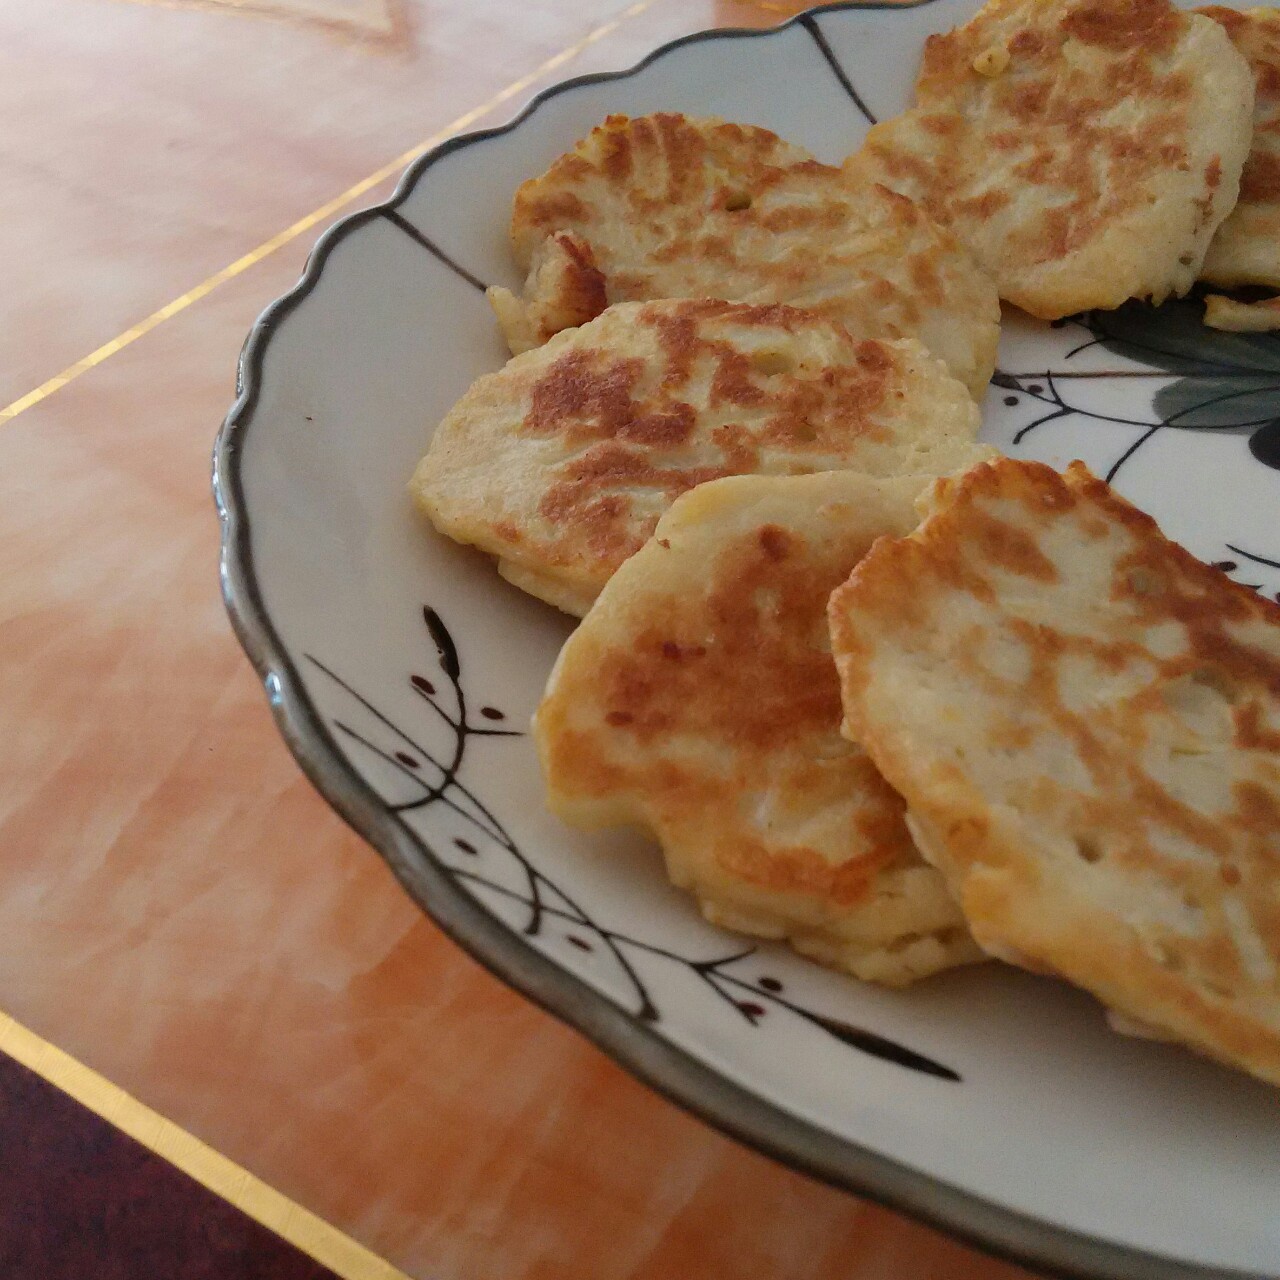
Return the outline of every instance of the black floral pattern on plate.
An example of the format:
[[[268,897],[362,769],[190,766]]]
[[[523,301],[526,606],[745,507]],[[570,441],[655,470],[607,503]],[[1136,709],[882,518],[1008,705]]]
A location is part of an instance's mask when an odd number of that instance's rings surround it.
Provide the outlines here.
[[[1113,480],[1123,467],[1153,436],[1166,429],[1236,433],[1247,437],[1250,452],[1261,464],[1280,470],[1280,334],[1230,334],[1203,325],[1203,300],[1196,294],[1157,306],[1134,300],[1112,311],[1092,311],[1055,323],[1055,327],[1078,326],[1087,336],[1062,357],[1062,368],[1029,375],[997,372],[994,385],[1041,399],[1048,410],[1014,437],[1017,444],[1040,425],[1076,413],[1103,422],[1146,429],[1112,464],[1106,479]],[[1152,420],[1105,414],[1074,404],[1064,386],[1069,378],[1148,377],[1159,383],[1152,396]],[[1102,348],[1129,361],[1147,366],[1147,370],[1095,371],[1070,368],[1070,360],[1093,348]]]
[[[1133,301],[1113,312],[1092,312],[1086,321],[1098,344],[1113,352],[1177,376],[1176,380],[1158,388],[1153,402],[1163,426],[1185,430],[1234,432],[1247,436],[1251,454],[1265,465],[1280,470],[1280,337],[1272,333],[1230,333],[1209,328],[1202,323],[1203,304],[1197,296],[1153,306]]]
[[[1060,357],[1057,368],[1031,373],[995,372],[992,385],[1013,393],[1003,398],[1006,407],[1015,407],[1024,397],[1041,402],[1044,410],[1012,436],[1015,447],[1046,423],[1074,416],[1131,430],[1105,474],[1108,483],[1158,434],[1168,430],[1225,433],[1245,437],[1250,455],[1263,466],[1280,471],[1280,333],[1237,334],[1204,326],[1201,290],[1186,297],[1157,306],[1134,300],[1112,311],[1091,311],[1051,323],[1054,330],[1076,330],[1081,338]],[[1085,382],[1124,379],[1148,380],[1153,387],[1148,414],[1139,417],[1104,412],[1078,401],[1072,389]],[[1229,554],[1211,563],[1256,591],[1265,589],[1257,570],[1280,569],[1280,557],[1266,556],[1229,542],[1224,545]],[[1094,369],[1071,364],[1074,359],[1092,349],[1101,349],[1146,368]]]
[[[937,1079],[958,1082],[961,1077],[952,1068],[878,1033],[813,1010],[792,999],[780,980],[747,963],[758,954],[754,946],[707,958],[689,956],[597,921],[566,889],[533,864],[485,801],[459,777],[474,739],[523,737],[519,732],[492,726],[506,717],[493,705],[480,708],[481,723],[471,717],[458,647],[438,612],[424,607],[422,619],[435,647],[439,676],[409,675],[408,684],[433,719],[446,728],[447,750],[439,754],[383,712],[331,667],[308,653],[307,662],[344,696],[355,714],[332,717],[331,724],[353,753],[390,770],[418,793],[408,800],[382,799],[391,812],[404,816],[444,807],[467,832],[451,840],[456,862],[436,857],[443,870],[482,901],[493,898],[523,907],[522,933],[531,938],[555,932],[576,951],[606,957],[617,969],[631,993],[633,1015],[652,1024],[663,1018],[657,998],[635,962],[641,957],[678,967],[721,1000],[752,1028],[774,1012],[804,1021],[857,1051]]]

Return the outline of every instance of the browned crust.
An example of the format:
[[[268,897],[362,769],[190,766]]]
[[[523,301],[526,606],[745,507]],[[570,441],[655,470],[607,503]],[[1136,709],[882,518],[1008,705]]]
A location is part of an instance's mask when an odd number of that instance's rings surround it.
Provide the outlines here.
[[[952,365],[977,395],[991,374],[998,313],[993,287],[974,267],[965,250],[903,197],[884,189],[852,192],[839,169],[822,164],[767,130],[709,118],[658,113],[636,118],[613,115],[516,193],[510,237],[518,264],[527,271],[520,331],[538,342],[614,303],[668,297],[717,297],[755,302],[781,301],[811,307],[864,337],[918,336]]]
[[[1129,296],[1161,297],[1190,287],[1214,231],[1233,205],[1248,139],[1249,88],[1243,65],[1204,19],[1180,12],[1167,0],[991,1],[967,24],[927,42],[915,109],[875,127],[846,169],[859,178],[878,178],[920,202],[934,219],[955,231],[996,279],[1003,297],[1044,319],[1087,308],[1117,306]],[[1211,71],[1214,100],[1205,101]]]
[[[776,304],[759,306],[708,299],[679,299],[614,306],[596,320],[514,360],[501,371],[478,380],[442,423],[411,485],[420,505],[441,531],[510,560],[517,584],[548,598],[538,584],[549,575],[566,584],[552,602],[580,613],[623,561],[643,544],[661,515],[679,495],[714,478],[762,471],[789,474],[852,468],[878,474],[946,469],[957,450],[967,458],[979,415],[962,386],[916,342],[855,341],[842,327],[809,312]]]
[[[1255,92],[1252,145],[1242,173],[1238,204],[1217,235],[1205,263],[1203,278],[1223,286],[1258,284],[1280,287],[1280,11],[1269,8],[1242,12],[1213,5],[1198,11],[1223,26],[1238,51],[1246,58],[1253,73]],[[1265,313],[1236,311],[1220,327],[1255,331],[1269,327]]]
[[[672,881],[696,894],[711,918],[769,936],[792,936],[799,946],[855,971],[871,956],[878,979],[899,982],[978,957],[937,874],[922,863],[903,822],[904,805],[860,750],[840,739],[840,684],[824,639],[824,608],[830,592],[880,530],[905,531],[915,522],[911,502],[921,478],[879,482],[855,474],[830,473],[804,477],[743,477],[709,484],[679,500],[648,544],[617,573],[561,655],[535,719],[535,732],[553,809],[587,826],[634,822],[651,829],[663,844]],[[922,943],[929,954],[907,958],[896,950]]]
[[[930,855],[947,875],[979,944],[1034,968],[1059,973],[1130,1017],[1162,1028],[1209,1054],[1280,1084],[1280,843],[1280,773],[1274,755],[1280,711],[1280,607],[1198,561],[1077,462],[1063,476],[1041,464],[1000,459],[936,485],[931,518],[909,539],[879,541],[832,598],[829,615],[842,685],[847,732],[863,745],[928,835]],[[1024,807],[999,801],[989,765],[931,752],[928,739],[896,725],[881,698],[881,665],[894,646],[918,647],[964,599],[978,602],[989,626],[1015,639],[1028,659],[1025,675],[967,668],[958,674],[1036,731],[1057,736],[1082,782],[1022,773]],[[1218,691],[1230,705],[1225,751],[1237,753],[1228,809],[1207,812],[1152,771],[1152,734],[1168,721],[1164,701],[1189,683]],[[1128,550],[1114,562],[1109,602],[1090,601],[1124,619],[1099,636],[1039,623],[1028,599],[1080,587],[1023,545],[1028,537],[1041,546],[1065,524],[1078,532],[1081,556],[1093,542],[1123,534]],[[1089,864],[1101,860],[1117,884],[1155,886],[1192,904],[1205,926],[1193,935],[1136,924],[1123,905],[1101,906]],[[1098,692],[1087,716],[1069,704],[1060,680],[1069,661],[1099,672]],[[1269,959],[1271,979],[1258,979],[1230,926],[1236,912],[1244,912]],[[1077,862],[1052,857],[1050,838],[1064,822],[1079,842]],[[982,715],[972,723],[972,753],[999,750]],[[1145,672],[1123,699],[1108,701],[1106,679]],[[964,666],[965,655],[947,651],[937,661]]]

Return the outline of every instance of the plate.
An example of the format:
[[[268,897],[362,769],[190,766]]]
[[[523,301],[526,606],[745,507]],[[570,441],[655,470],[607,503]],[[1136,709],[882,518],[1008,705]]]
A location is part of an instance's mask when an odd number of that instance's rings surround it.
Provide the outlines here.
[[[1273,1090],[1177,1048],[1112,1035],[1094,1001],[1055,982],[994,965],[946,975],[901,993],[872,988],[710,927],[665,881],[655,849],[636,837],[579,835],[546,813],[528,722],[570,621],[505,584],[483,557],[432,534],[413,513],[405,484],[437,421],[477,375],[501,366],[505,352],[481,287],[518,284],[504,233],[513,190],[610,112],[689,111],[766,126],[833,162],[854,148],[870,123],[906,106],[924,36],[967,19],[975,0],[934,0],[906,8],[847,5],[822,9],[769,32],[708,32],[665,47],[628,72],[574,80],[543,93],[511,125],[455,139],[415,162],[389,203],[351,216],[322,237],[298,286],[261,316],[242,353],[239,394],[215,448],[215,488],[223,526],[222,584],[233,621],[299,764],[338,811],[383,854],[410,894],[453,939],[510,984],[572,1025],[653,1087],[725,1131],[786,1162],[1033,1264],[1087,1276],[1172,1278],[1280,1272],[1280,1101]],[[1194,302],[1082,316],[1054,326],[1008,317],[983,436],[1015,456],[1090,463],[1197,555],[1271,595],[1280,590],[1280,338],[1207,332]]]

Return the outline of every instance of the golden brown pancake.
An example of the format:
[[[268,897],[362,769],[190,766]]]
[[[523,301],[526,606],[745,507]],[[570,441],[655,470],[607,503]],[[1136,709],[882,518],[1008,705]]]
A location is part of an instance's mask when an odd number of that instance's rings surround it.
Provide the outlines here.
[[[1280,12],[1273,8],[1259,8],[1243,12],[1216,6],[1199,11],[1222,25],[1237,49],[1248,61],[1256,81],[1252,145],[1243,170],[1239,201],[1212,241],[1201,272],[1201,279],[1225,288],[1252,285],[1280,288]],[[1211,299],[1205,323],[1218,328],[1259,331],[1280,327],[1280,308],[1273,299],[1253,306],[1224,299]]]
[[[1185,292],[1196,279],[1213,235],[1234,206],[1251,132],[1252,74],[1220,25],[1207,18],[1178,11],[1166,0],[992,0],[968,24],[927,41],[915,108],[872,129],[845,169],[854,181],[882,183],[912,198],[959,237],[996,281],[1001,297],[1044,319],[1119,305],[1130,297],[1161,299]]]
[[[526,351],[566,327],[582,324],[612,303],[674,297],[711,297],[762,304],[777,302],[806,307],[845,325],[858,338],[917,337],[980,397],[994,368],[1000,314],[993,286],[958,245],[909,202],[882,189],[850,190],[838,171],[764,129],[669,113],[637,118],[611,116],[540,176],[521,185],[515,200],[510,233],[517,262],[527,275],[522,299],[498,288],[490,295],[513,352]]]
[[[584,613],[616,568],[643,543],[675,497],[705,480],[743,473],[792,474],[853,468],[874,474],[945,473],[969,458],[980,421],[966,389],[916,341],[856,341],[832,321],[793,308],[686,299],[615,305],[598,318],[510,361],[502,371],[479,379],[441,423],[410,485],[415,501],[441,532],[498,557],[500,572],[516,585],[572,613]]]
[[[910,537],[878,542],[830,601],[833,648],[841,676],[847,731],[908,803],[908,825],[925,857],[943,872],[980,947],[1013,963],[1062,976],[1095,994],[1126,1023],[1176,1040],[1280,1084],[1280,608],[1190,556],[1077,462],[1063,476],[1041,464],[999,459],[937,484],[923,506],[928,518]]]
[[[840,737],[840,692],[828,645],[824,610],[829,593],[881,534],[905,534],[917,521],[911,501],[926,482],[921,476],[880,481],[846,471],[801,477],[739,477],[705,484],[679,499],[659,523],[655,536],[617,572],[560,656],[534,722],[551,808],[566,821],[590,828],[634,823],[653,832],[662,844],[671,880],[694,894],[710,921],[753,934],[787,940],[806,954],[862,977],[898,985],[979,956],[938,873],[923,863],[902,822],[903,805],[861,751]]]

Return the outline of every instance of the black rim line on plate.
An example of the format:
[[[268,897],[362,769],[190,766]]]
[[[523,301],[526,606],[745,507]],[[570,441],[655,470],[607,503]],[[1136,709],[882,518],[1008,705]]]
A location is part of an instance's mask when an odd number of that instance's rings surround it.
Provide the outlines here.
[[[848,0],[802,13],[775,28],[726,28],[690,33],[655,49],[628,69],[572,77],[543,89],[504,125],[455,136],[410,163],[389,200],[338,220],[318,239],[295,286],[265,309],[248,333],[238,361],[236,399],[218,433],[213,454],[212,487],[221,529],[220,582],[233,629],[263,684],[278,728],[301,770],[341,817],[383,856],[404,888],[447,936],[500,980],[576,1030],[660,1095],[735,1139],[826,1182],[909,1214],[990,1252],[1074,1280],[1270,1280],[1257,1274],[1200,1266],[1091,1237],[1020,1213],[832,1134],[764,1100],[668,1040],[530,944],[448,877],[436,854],[355,773],[320,716],[266,609],[255,572],[240,464],[243,440],[259,400],[264,359],[273,333],[317,286],[329,254],[349,235],[378,218],[391,221],[475,288],[484,283],[447,255],[398,211],[435,163],[455,151],[512,133],[546,102],[566,92],[633,77],[674,50],[705,41],[766,39],[797,26],[805,29],[861,115],[870,114],[822,34],[817,14],[854,11],[900,12],[924,7],[938,0]]]

